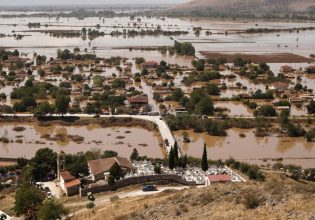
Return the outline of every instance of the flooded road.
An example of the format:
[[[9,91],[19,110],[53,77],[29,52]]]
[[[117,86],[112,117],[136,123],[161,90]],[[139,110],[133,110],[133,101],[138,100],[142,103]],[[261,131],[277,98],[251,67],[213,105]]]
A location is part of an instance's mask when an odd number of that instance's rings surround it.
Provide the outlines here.
[[[35,154],[37,150],[46,147],[50,148],[56,152],[60,152],[62,150],[67,153],[85,152],[89,150],[98,149],[102,152],[106,150],[112,150],[118,152],[120,156],[129,158],[133,148],[137,149],[140,155],[155,158],[163,158],[163,152],[159,144],[159,134],[142,128],[134,127],[130,128],[126,127],[117,127],[103,128],[98,125],[78,126],[66,126],[54,125],[46,127],[31,123],[21,125],[13,123],[9,123],[7,124],[0,124],[0,137],[8,139],[9,143],[0,142],[0,153],[1,157],[14,158],[21,157],[32,158]],[[18,131],[12,130],[18,126],[23,126],[24,130],[22,131]]]

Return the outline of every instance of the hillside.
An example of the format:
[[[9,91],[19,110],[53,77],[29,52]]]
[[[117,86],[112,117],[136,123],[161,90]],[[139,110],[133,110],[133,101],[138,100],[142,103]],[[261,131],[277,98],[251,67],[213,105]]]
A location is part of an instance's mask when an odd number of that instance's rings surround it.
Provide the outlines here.
[[[104,219],[104,215],[108,219],[197,219],[228,219],[312,219],[315,215],[315,211],[313,208],[315,205],[314,197],[315,191],[315,185],[312,183],[304,183],[296,182],[285,177],[281,177],[273,175],[269,176],[265,182],[254,182],[250,181],[246,183],[232,184],[227,185],[221,184],[205,188],[201,188],[185,189],[181,191],[168,191],[153,195],[143,197],[135,197],[120,199],[116,199],[106,204],[97,206],[92,211],[84,209],[74,214],[73,219]]]
[[[179,15],[205,16],[226,17],[270,17],[285,16],[292,15],[297,17],[300,16],[302,17],[308,15],[302,12],[309,12],[314,13],[315,1],[313,0],[193,0],[187,3],[178,5],[166,11]]]

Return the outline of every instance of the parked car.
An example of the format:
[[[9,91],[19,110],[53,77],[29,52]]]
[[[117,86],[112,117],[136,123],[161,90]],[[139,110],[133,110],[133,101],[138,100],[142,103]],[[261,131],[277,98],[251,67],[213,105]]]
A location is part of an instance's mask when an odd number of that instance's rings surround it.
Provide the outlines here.
[[[144,185],[142,189],[144,192],[155,191],[157,191],[158,190],[156,186],[154,185]]]

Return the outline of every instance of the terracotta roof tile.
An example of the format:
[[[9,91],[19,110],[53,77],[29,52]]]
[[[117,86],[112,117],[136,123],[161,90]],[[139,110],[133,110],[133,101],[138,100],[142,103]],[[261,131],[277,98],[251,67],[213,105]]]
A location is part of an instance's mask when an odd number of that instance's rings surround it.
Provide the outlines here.
[[[72,180],[68,182],[67,182],[64,184],[66,188],[69,188],[80,185],[81,183],[79,179],[76,179]]]
[[[100,159],[96,160],[92,160],[88,161],[88,165],[91,172],[91,174],[95,175],[100,173],[108,171],[114,164],[116,161],[120,166],[125,167],[130,169],[134,169],[133,165],[131,163],[128,159],[120,157],[112,157],[110,158]]]
[[[231,176],[227,175],[228,174],[225,174],[221,175],[209,175],[208,178],[210,181],[211,182],[222,182],[220,181],[224,182],[231,181]]]
[[[75,177],[71,175],[68,171],[62,171],[64,172],[60,172],[60,176],[65,180],[63,181],[67,182],[75,179]]]

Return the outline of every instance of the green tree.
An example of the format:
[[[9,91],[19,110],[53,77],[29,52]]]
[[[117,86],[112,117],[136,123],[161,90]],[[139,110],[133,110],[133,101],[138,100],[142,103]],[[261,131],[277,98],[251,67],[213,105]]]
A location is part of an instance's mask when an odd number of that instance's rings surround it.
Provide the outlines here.
[[[208,162],[207,153],[206,144],[204,144],[204,147],[202,156],[201,167],[203,171],[207,171],[208,169]]]
[[[92,192],[90,192],[87,194],[87,198],[89,202],[87,205],[87,208],[93,208],[94,206],[94,204],[95,198]]]
[[[112,83],[112,88],[115,88],[113,89],[118,88],[125,88],[126,84],[124,80],[120,78],[116,78],[118,79],[114,79]]]
[[[195,110],[197,114],[208,115],[212,115],[214,110],[214,106],[213,103],[209,97],[203,97],[198,103],[196,106],[196,110]]]
[[[4,214],[1,214],[0,216],[0,220],[6,220],[7,218],[8,217]]]
[[[311,101],[309,104],[308,106],[307,104],[307,109],[309,114],[315,114],[315,101]]]
[[[15,206],[14,208],[18,216],[24,214],[29,218],[35,218],[36,209],[38,205],[42,204],[42,201],[43,203],[45,197],[43,193],[37,188],[28,184],[23,184],[17,192],[15,198]]]
[[[102,156],[100,157],[105,158],[115,157],[118,156],[118,153],[114,151],[109,150],[105,150],[107,151],[104,151]]]
[[[302,127],[299,125],[297,125],[293,123],[288,123],[287,128],[288,136],[291,137],[300,137],[305,135],[306,133],[306,132],[303,127]]]
[[[279,118],[279,121],[282,127],[286,126],[289,122],[289,118],[290,112],[289,110],[285,110],[281,111],[281,112],[278,118]]]
[[[61,96],[57,96],[55,103],[56,111],[59,113],[63,114],[67,113],[69,109],[70,98],[69,96],[59,95]]]
[[[122,175],[122,171],[118,163],[116,161],[112,166],[109,171],[111,176],[112,176],[116,179],[114,180],[119,180]]]
[[[33,80],[32,79],[28,79],[25,83],[25,87],[33,87],[34,85],[33,84]]]
[[[154,172],[158,174],[161,174],[161,168],[160,163],[159,165],[158,163],[154,165]]]
[[[133,161],[137,161],[139,158],[139,154],[136,148],[134,148],[132,154],[130,156],[130,160]]]
[[[173,100],[176,101],[180,101],[180,100],[184,95],[184,94],[181,88],[177,88],[172,92],[172,96],[171,94]]]
[[[49,101],[45,101],[41,103],[35,110],[35,115],[42,116],[44,116],[48,114],[52,114],[53,113],[55,108],[53,108],[55,107],[48,102]]]
[[[115,178],[111,175],[109,175],[107,179],[108,184],[111,185],[111,186],[115,184]]]
[[[53,199],[48,199],[50,200],[45,200],[43,204],[39,206],[39,208],[37,214],[38,219],[45,220],[55,220],[60,219],[64,216],[68,214],[68,210],[63,206],[63,204]]]
[[[174,158],[175,166],[179,165],[178,164],[179,158],[179,152],[178,145],[177,141],[175,141],[173,150],[174,154]]]
[[[182,168],[186,168],[187,166],[187,162],[188,158],[187,160],[187,155],[185,154],[182,161]]]
[[[172,146],[171,149],[169,153],[169,158],[168,163],[169,169],[173,170],[175,166],[175,156],[174,151]]]
[[[208,95],[220,95],[220,89],[217,84],[211,83],[208,85],[207,84],[206,90]]]
[[[254,115],[257,116],[274,117],[277,116],[277,113],[275,109],[272,105],[264,105],[262,106],[254,112]]]
[[[88,156],[86,152],[86,154],[80,153],[75,154],[77,155],[66,155],[66,167],[67,169],[71,174],[72,175],[78,178],[83,174],[84,175],[88,175],[89,173],[89,171],[87,162],[87,158]]]
[[[50,176],[53,177],[56,172],[57,163],[56,161],[57,155],[52,150],[47,148],[42,148],[44,149],[39,149],[36,153],[34,158],[30,161],[30,166],[25,167],[24,174],[26,180],[38,180],[45,179]]]

